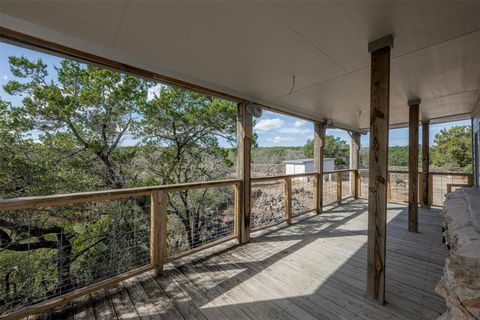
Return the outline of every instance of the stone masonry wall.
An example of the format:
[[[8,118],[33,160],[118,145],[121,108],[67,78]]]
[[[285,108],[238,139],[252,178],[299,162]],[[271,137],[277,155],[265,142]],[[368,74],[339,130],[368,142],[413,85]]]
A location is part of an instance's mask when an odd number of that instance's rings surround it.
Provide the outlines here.
[[[461,188],[447,195],[443,210],[445,217],[444,227],[445,227],[444,235],[450,252],[446,260],[443,277],[434,289],[445,298],[448,310],[439,319],[445,320],[480,319],[480,190],[468,188]]]

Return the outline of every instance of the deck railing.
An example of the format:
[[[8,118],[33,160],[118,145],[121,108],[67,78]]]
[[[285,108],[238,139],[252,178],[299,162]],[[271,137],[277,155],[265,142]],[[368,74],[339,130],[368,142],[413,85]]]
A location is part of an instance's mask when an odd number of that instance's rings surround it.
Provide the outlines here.
[[[423,187],[424,175],[427,175],[426,179],[429,185],[428,206],[434,206],[439,207],[443,206],[444,196],[451,191],[452,188],[465,187],[472,186],[473,180],[472,173],[435,172],[426,173],[418,172],[418,201],[420,205],[423,200]],[[387,198],[389,202],[396,203],[408,203],[409,171],[391,170],[390,169],[387,182]],[[368,169],[358,169],[360,189],[359,197],[368,199]]]
[[[242,180],[227,180],[94,192],[0,200],[1,255],[9,254],[1,267],[2,276],[0,306],[0,317],[20,318],[40,312],[92,292],[109,287],[129,278],[151,270],[161,272],[164,264],[234,239],[240,240],[241,218],[240,196]],[[368,170],[337,170],[320,174],[312,173],[251,178],[251,230],[256,231],[284,222],[290,224],[294,217],[311,212],[319,211],[318,186],[323,182],[322,206],[340,204],[348,197],[368,197]],[[431,205],[441,205],[440,195],[457,186],[471,185],[473,175],[460,173],[429,173]],[[408,202],[408,171],[389,171],[388,201]],[[423,173],[419,173],[419,190],[422,190]]]
[[[113,285],[129,278],[151,270],[161,271],[164,264],[238,237],[238,218],[239,214],[238,199],[240,180],[217,181],[105,191],[0,200],[1,252],[3,256],[0,307],[0,316],[17,319],[46,310],[60,304]]]

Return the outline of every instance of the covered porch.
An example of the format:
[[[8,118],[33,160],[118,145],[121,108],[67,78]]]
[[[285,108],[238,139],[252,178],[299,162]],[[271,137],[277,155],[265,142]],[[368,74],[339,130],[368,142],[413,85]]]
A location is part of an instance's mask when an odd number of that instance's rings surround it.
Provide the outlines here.
[[[4,231],[4,247],[53,248],[59,252],[47,262],[58,278],[47,286],[38,267],[24,283],[34,288],[22,296],[10,284],[7,273],[1,316],[10,319],[30,318],[111,319],[435,319],[446,311],[444,300],[433,291],[440,278],[448,251],[442,243],[442,206],[445,194],[454,189],[478,184],[478,159],[475,176],[470,173],[430,172],[429,124],[477,118],[480,105],[480,28],[478,17],[480,6],[476,2],[408,3],[312,3],[306,4],[265,2],[199,3],[127,2],[1,2],[0,37],[2,41],[50,53],[147,80],[235,103],[236,121],[235,171],[228,180],[201,181],[204,177],[186,183],[110,188],[106,190],[0,199],[0,212],[19,223],[3,222],[3,227],[21,235],[17,241]],[[263,109],[291,116],[313,123],[314,171],[300,174],[254,177],[252,171],[253,126]],[[351,138],[349,169],[323,171],[327,127],[347,130]],[[408,171],[388,171],[388,129],[409,127]],[[101,253],[90,275],[74,269],[72,261],[96,250]],[[210,191],[211,205],[201,213],[175,211],[176,201],[200,206]],[[360,167],[360,136],[370,134],[368,170]],[[268,192],[276,193],[275,204],[260,201]],[[85,246],[76,236],[84,238],[94,235],[99,238]],[[89,233],[91,221],[99,222],[98,233]],[[84,246],[71,254],[77,240]],[[122,232],[127,235],[119,245],[117,235]],[[104,220],[110,233],[101,234]],[[79,211],[87,217],[76,218]],[[419,125],[423,136],[419,142]]]

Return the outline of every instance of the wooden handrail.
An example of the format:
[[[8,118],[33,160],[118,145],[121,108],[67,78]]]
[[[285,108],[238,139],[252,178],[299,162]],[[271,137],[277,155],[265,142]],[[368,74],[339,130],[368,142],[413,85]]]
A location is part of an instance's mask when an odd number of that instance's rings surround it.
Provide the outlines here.
[[[284,175],[271,176],[257,177],[252,177],[251,180],[253,182],[268,181],[279,180],[283,180],[289,178],[308,177],[312,177],[318,174],[319,173],[313,172],[309,172],[311,173],[303,173]]]
[[[35,208],[41,208],[64,205],[107,200],[112,200],[149,195],[159,191],[172,192],[196,189],[233,185],[237,185],[242,181],[238,179],[232,179],[228,180],[223,180],[200,182],[144,187],[87,192],[55,195],[16,198],[0,200],[0,212],[4,211]]]
[[[146,265],[112,277],[51,299],[35,304],[11,313],[2,315],[10,319],[20,319],[26,316],[41,312],[70,301],[76,298],[116,284],[127,279],[152,270],[157,274],[162,273],[164,264],[215,246],[238,237],[237,227],[234,234],[203,245],[174,256],[168,256],[167,239],[167,214],[168,193],[187,190],[227,186],[235,186],[235,222],[238,226],[239,215],[238,211],[239,191],[242,180],[235,179],[231,180],[223,180],[147,187],[79,193],[31,197],[0,200],[0,211],[18,210],[32,208],[39,208],[64,205],[69,204],[119,199],[135,196],[150,196],[151,206],[151,213],[150,262]]]

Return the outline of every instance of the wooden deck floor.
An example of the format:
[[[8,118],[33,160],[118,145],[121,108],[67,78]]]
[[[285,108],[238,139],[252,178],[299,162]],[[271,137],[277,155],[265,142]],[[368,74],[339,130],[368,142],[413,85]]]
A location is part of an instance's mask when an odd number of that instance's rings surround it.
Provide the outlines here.
[[[415,234],[407,232],[407,220],[406,207],[401,205],[391,205],[388,218],[386,306],[379,306],[365,298],[367,222],[367,203],[363,200],[357,200],[329,210],[322,215],[304,217],[287,228],[278,228],[253,237],[249,244],[226,249],[188,262],[179,262],[168,269],[163,276],[155,278],[150,274],[135,278],[118,286],[79,300],[59,312],[42,315],[45,317],[79,319],[299,319],[436,319],[445,309],[445,303],[433,290],[441,275],[447,250],[441,243],[441,214],[439,210],[420,210],[420,232]]]

